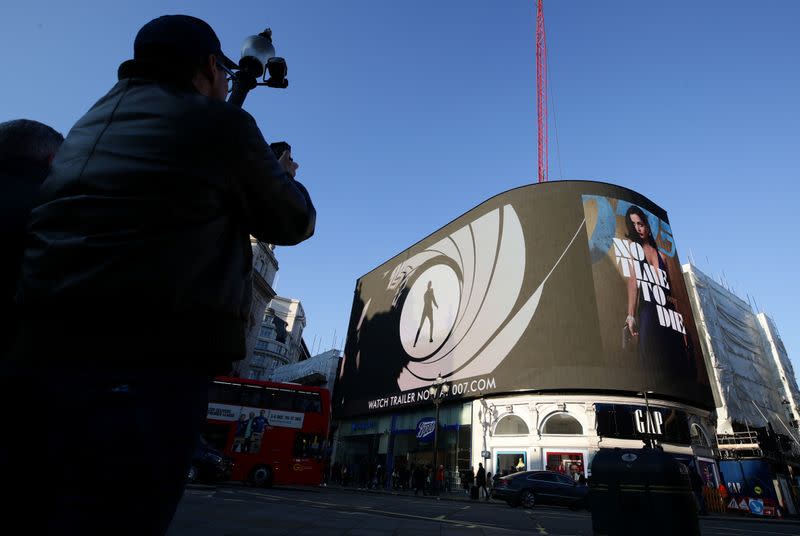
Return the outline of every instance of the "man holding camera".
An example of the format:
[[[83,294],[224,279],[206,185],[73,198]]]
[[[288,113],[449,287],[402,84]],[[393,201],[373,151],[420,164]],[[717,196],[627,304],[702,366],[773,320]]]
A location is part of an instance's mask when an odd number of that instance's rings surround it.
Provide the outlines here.
[[[23,314],[20,335],[0,374],[0,390],[5,402],[25,403],[16,423],[7,423],[17,437],[36,437],[34,442],[10,440],[0,449],[0,471],[11,476],[12,500],[41,504],[41,514],[25,532],[47,534],[165,534],[183,492],[193,449],[206,416],[209,379],[231,370],[231,362],[245,357],[245,333],[251,298],[252,255],[249,235],[276,245],[293,245],[308,239],[314,232],[316,214],[306,189],[293,178],[297,168],[288,149],[276,159],[250,114],[224,101],[235,64],[222,53],[218,38],[208,24],[191,16],[162,16],[141,27],[134,43],[134,58],[120,65],[117,84],[78,121],[67,137],[42,188],[41,202],[32,212],[17,299]],[[25,415],[59,414],[44,426]]]

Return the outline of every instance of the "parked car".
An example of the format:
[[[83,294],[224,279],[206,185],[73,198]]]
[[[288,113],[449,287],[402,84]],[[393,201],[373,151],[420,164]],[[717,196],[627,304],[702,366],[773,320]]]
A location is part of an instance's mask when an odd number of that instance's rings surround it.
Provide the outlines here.
[[[523,471],[499,478],[492,490],[492,498],[505,501],[513,507],[521,505],[526,508],[532,508],[537,505],[543,504],[567,506],[573,508],[589,508],[588,499],[589,490],[588,486],[576,482],[568,476],[552,471]]]
[[[228,480],[231,478],[234,463],[233,458],[215,449],[209,445],[205,439],[201,437],[195,451],[189,471],[188,478],[188,482],[192,483],[197,482],[213,483]]]

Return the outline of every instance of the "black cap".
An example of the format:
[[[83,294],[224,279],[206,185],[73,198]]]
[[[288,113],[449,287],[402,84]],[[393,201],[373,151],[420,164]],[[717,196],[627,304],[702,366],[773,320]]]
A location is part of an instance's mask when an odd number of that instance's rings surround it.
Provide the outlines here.
[[[222,53],[220,42],[210,25],[198,18],[186,15],[165,15],[152,20],[143,26],[138,32],[134,42],[134,59],[139,60],[182,62],[199,60],[210,54],[216,54],[228,69],[238,69],[238,65]]]

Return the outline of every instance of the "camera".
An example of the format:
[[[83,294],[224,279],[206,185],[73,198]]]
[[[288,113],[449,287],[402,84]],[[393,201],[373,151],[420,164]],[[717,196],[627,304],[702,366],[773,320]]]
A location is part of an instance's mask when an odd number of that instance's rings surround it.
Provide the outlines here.
[[[276,159],[280,159],[283,153],[287,151],[287,150],[291,150],[291,146],[287,142],[283,141],[279,141],[270,144],[270,147],[274,154]]]

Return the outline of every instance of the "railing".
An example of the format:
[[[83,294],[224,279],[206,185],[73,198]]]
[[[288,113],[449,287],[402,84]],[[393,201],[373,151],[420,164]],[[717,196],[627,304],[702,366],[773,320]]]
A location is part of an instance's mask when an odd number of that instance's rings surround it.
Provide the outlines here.
[[[749,431],[747,432],[737,432],[733,434],[717,434],[717,443],[720,449],[743,447],[746,448],[754,446],[758,449],[759,443],[758,433],[754,431]]]
[[[725,502],[718,489],[704,486],[702,492],[704,499],[706,510],[710,512],[721,513],[725,513],[727,509]]]

